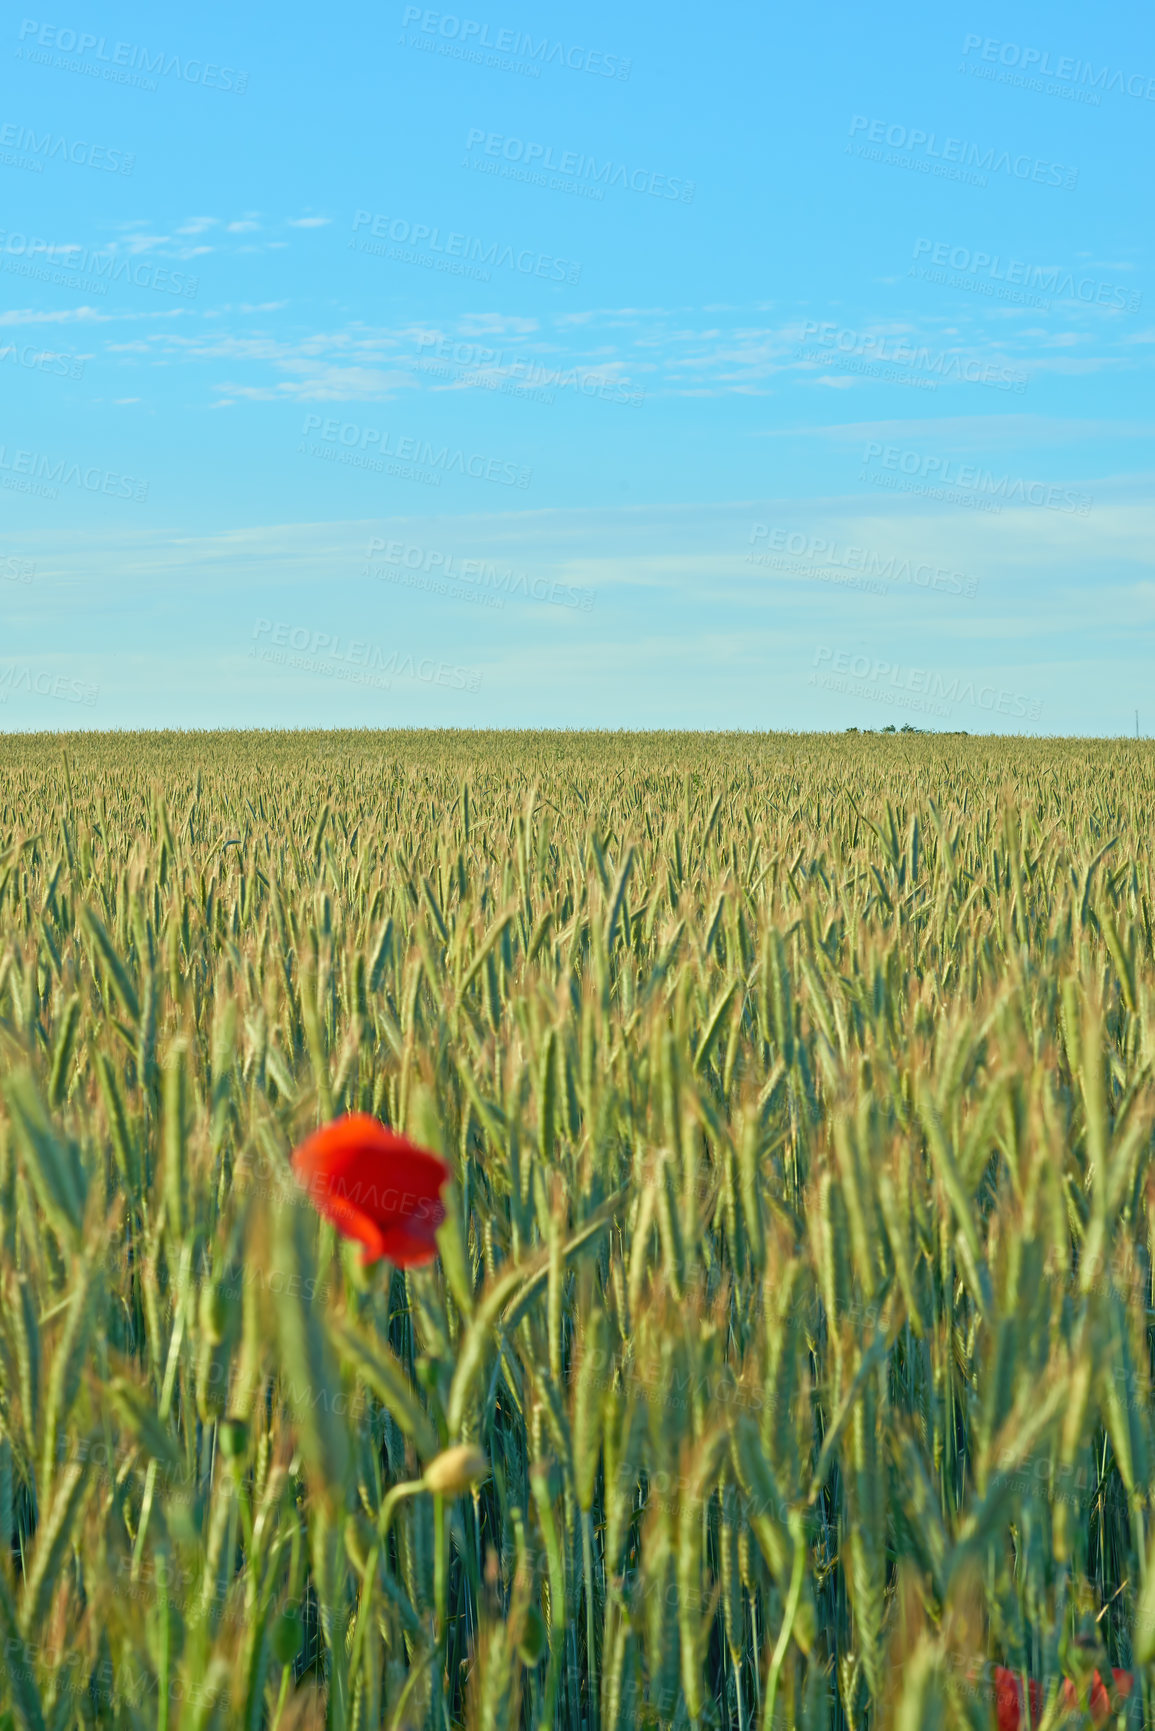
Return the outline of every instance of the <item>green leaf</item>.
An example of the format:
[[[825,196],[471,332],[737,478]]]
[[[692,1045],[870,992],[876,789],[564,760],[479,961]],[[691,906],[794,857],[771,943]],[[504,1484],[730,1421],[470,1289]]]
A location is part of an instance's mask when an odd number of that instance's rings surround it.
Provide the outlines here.
[[[78,1243],[84,1221],[87,1192],[87,1179],[75,1147],[55,1132],[32,1074],[27,1070],[8,1077],[3,1088],[28,1175],[39,1202],[60,1236],[74,1246]]]

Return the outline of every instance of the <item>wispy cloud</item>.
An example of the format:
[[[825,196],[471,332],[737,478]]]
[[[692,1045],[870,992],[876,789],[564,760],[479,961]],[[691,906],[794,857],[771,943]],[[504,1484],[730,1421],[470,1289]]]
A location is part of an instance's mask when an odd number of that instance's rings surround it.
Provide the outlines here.
[[[1134,368],[1137,343],[1150,342],[1152,335],[1048,327],[1037,320],[1012,332],[983,323],[977,313],[944,317],[860,317],[854,325],[793,315],[766,323],[756,308],[733,310],[724,322],[717,309],[612,308],[532,317],[484,309],[463,312],[450,320],[374,325],[359,320],[329,329],[268,332],[268,317],[290,305],[285,301],[197,309],[204,336],[187,331],[153,339],[157,363],[179,357],[192,365],[233,357],[291,378],[237,378],[211,384],[221,404],[290,398],[361,401],[389,398],[399,390],[458,391],[487,378],[522,377],[527,369],[574,370],[629,384],[648,398],[780,397],[789,390],[842,394],[878,388],[879,381],[917,386],[943,402],[994,400],[994,386],[1020,391],[1033,376],[1062,379]],[[164,252],[167,238],[141,226],[125,234],[119,244],[132,254]],[[278,245],[253,215],[224,223],[222,233],[238,239],[261,230],[258,247]],[[284,227],[319,226],[328,218],[287,218]],[[970,418],[1003,424],[1021,420],[1013,414]],[[448,379],[428,363],[445,360],[457,373]],[[262,319],[264,330],[244,330],[242,320]],[[231,325],[229,333],[205,327]]]
[[[39,309],[11,309],[0,312],[0,326],[19,326],[43,324],[112,322],[114,315],[104,314],[88,306],[50,311]]]
[[[0,325],[11,326],[46,324],[109,324],[189,318],[194,316],[191,309],[180,307],[129,311],[112,313],[85,306],[62,310],[46,311],[38,309],[13,309],[0,313]],[[127,349],[128,345],[107,345],[107,352],[112,353]]]
[[[216,387],[220,394],[217,406],[225,407],[237,401],[337,402],[342,401],[379,401],[414,385],[412,376],[403,372],[390,373],[363,367],[333,365],[287,360],[277,363],[300,376],[264,387],[227,382]]]

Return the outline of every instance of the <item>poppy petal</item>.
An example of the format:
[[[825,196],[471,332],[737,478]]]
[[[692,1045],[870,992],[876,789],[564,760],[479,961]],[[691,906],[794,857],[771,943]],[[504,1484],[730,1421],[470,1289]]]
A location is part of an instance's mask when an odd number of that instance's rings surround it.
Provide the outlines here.
[[[383,1255],[399,1267],[424,1265],[434,1260],[437,1254],[436,1241],[432,1234],[427,1237],[416,1234],[411,1228],[398,1226],[386,1230],[383,1234]]]
[[[331,1122],[306,1139],[293,1153],[292,1168],[316,1207],[345,1236],[361,1243],[364,1265],[386,1257],[401,1267],[431,1261],[436,1256],[436,1232],[446,1215],[439,1193],[451,1174],[441,1157],[408,1141],[365,1113],[355,1113]]]
[[[379,1227],[368,1215],[339,1199],[333,1199],[324,1212],[342,1235],[362,1245],[362,1264],[367,1265],[380,1259],[384,1254],[384,1236]]]

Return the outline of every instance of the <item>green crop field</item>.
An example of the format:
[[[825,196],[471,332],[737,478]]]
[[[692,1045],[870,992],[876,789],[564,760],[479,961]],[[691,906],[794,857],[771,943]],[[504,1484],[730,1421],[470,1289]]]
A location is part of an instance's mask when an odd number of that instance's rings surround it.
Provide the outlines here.
[[[493,1728],[990,1727],[999,1666],[1040,1682],[1047,1726],[1092,1722],[1064,1702],[1114,1665],[1137,1677],[1118,1724],[1155,1724],[1155,1574],[1152,1251],[1155,1247],[1155,751],[1146,744],[915,736],[356,733],[6,737],[0,778],[0,1727]],[[287,1157],[319,1123],[364,1110],[444,1155],[453,1171],[437,1260],[423,1269],[367,1269],[294,1184]],[[464,1442],[485,1454],[486,1477],[457,1483],[438,1456]]]

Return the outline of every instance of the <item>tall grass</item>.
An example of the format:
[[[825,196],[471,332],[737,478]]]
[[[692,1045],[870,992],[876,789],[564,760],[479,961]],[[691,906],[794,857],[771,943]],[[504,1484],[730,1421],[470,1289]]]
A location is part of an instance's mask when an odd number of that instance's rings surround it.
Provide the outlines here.
[[[1056,1703],[1061,1679],[1114,1663],[1142,1673],[1126,1722],[1151,1724],[1155,1557],[1151,1547],[1155,993],[1151,838],[1155,761],[1146,746],[977,739],[355,734],[9,738],[0,786],[0,1724],[28,1727],[580,1727],[987,1726],[992,1662],[1041,1679]],[[443,1153],[455,1172],[435,1266],[367,1275],[288,1181],[288,1151],[321,1120],[367,1110]],[[459,1495],[422,1483],[429,1461],[459,1441],[480,1446],[491,1475]]]

